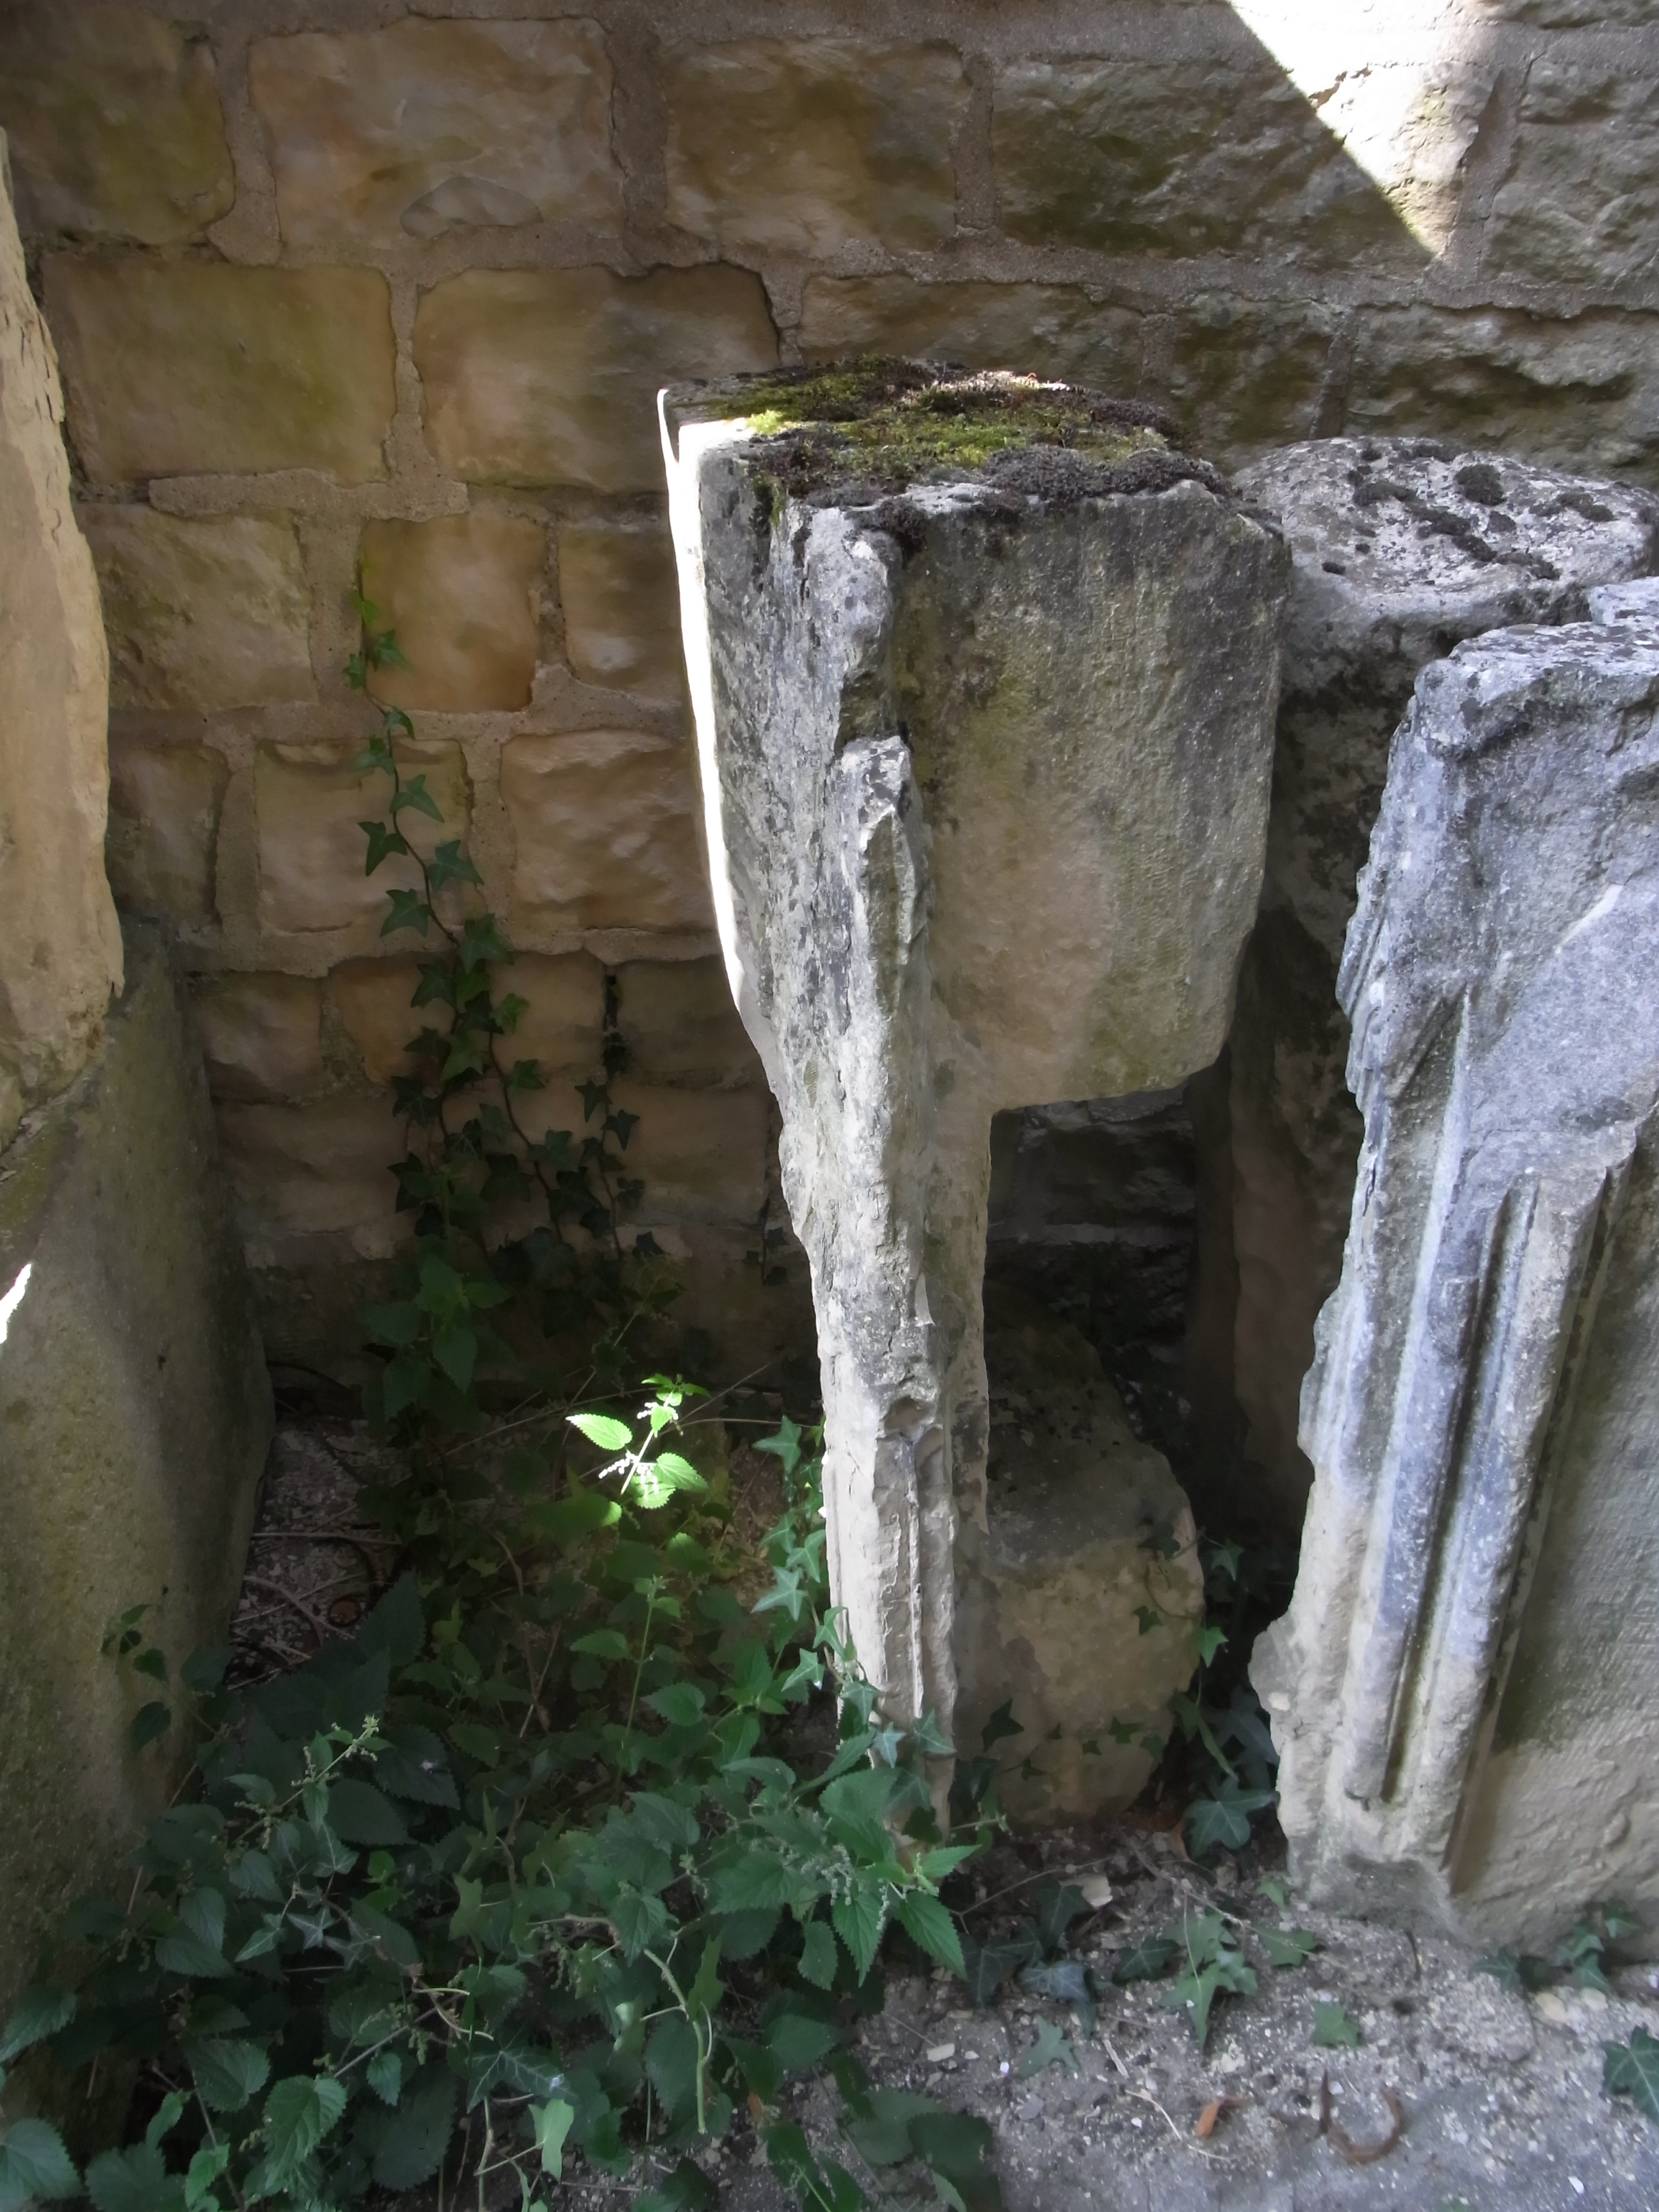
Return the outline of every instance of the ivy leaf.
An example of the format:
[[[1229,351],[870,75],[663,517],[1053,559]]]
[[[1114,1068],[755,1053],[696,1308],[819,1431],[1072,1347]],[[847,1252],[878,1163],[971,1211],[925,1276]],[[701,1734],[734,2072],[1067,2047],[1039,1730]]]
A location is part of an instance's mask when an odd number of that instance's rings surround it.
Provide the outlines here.
[[[397,830],[379,820],[362,820],[358,826],[365,834],[367,843],[364,874],[373,874],[388,856],[407,855],[410,849],[406,841]]]
[[[1359,2047],[1362,2036],[1358,2025],[1351,2020],[1340,2002],[1322,2000],[1316,2002],[1312,2043],[1318,2048]]]
[[[23,2119],[13,2123],[0,2142],[0,2212],[16,2212],[31,2200],[47,2201],[71,2198],[82,2195],[82,2184],[56,2129],[39,2119]]]
[[[1629,2095],[1650,2120],[1659,2123],[1659,2039],[1640,2026],[1633,2030],[1628,2045],[1604,2043],[1603,2088],[1608,2095]]]
[[[631,1431],[626,1424],[611,1416],[586,1412],[567,1415],[567,1421],[586,1438],[602,1450],[617,1453],[629,1449],[632,1443]]]
[[[270,2092],[264,2108],[266,2153],[256,2172],[261,2193],[276,2193],[297,2175],[301,2166],[339,2120],[346,2109],[348,2092],[341,2083],[327,2075],[298,2075],[280,2080]]]
[[[448,840],[439,844],[428,866],[428,878],[431,890],[434,895],[451,882],[459,881],[479,886],[483,880],[476,867],[465,853],[459,840]]]
[[[1169,1936],[1160,1934],[1147,1936],[1118,1954],[1113,1965],[1112,1980],[1122,1987],[1141,1979],[1158,1979],[1169,1972],[1179,1954],[1179,1946]]]
[[[1321,1938],[1306,1929],[1281,1930],[1271,1928],[1264,1928],[1255,1931],[1271,1964],[1276,1968],[1289,1969],[1302,1966],[1314,1952],[1321,1947]]]
[[[1218,1650],[1224,1647],[1228,1641],[1226,1634],[1218,1626],[1210,1626],[1196,1630],[1194,1639],[1201,1664],[1207,1665],[1213,1661]]]
[[[1043,2017],[1037,2020],[1036,2040],[1019,2058],[1016,2069],[1017,2079],[1028,2080],[1054,2064],[1061,2064],[1073,2073],[1079,2073],[1080,2062],[1071,2040],[1054,2022]]]
[[[970,1936],[963,1938],[963,1978],[971,2003],[978,2009],[987,2006],[1004,1983],[1022,1968],[1037,1960],[1041,1950],[1034,1933],[1028,1929],[1013,1936],[980,1943]]]
[[[432,916],[422,894],[411,890],[398,889],[386,893],[392,910],[382,925],[380,933],[384,937],[404,929],[412,929],[423,936],[428,932]]]
[[[1139,1634],[1145,1636],[1163,1625],[1164,1617],[1160,1612],[1150,1605],[1143,1605],[1135,1608]]]
[[[981,1731],[981,1748],[988,1752],[1000,1740],[1024,1733],[1022,1724],[1013,1718],[1011,1698],[991,1713]]]
[[[1196,1800],[1188,1807],[1185,1820],[1188,1845],[1194,1856],[1200,1857],[1215,1849],[1241,1850],[1249,1842],[1251,1814],[1276,1802],[1275,1791],[1246,1790],[1232,1783],[1224,1783],[1213,1796]]]
[[[9,2019],[0,2045],[0,2064],[9,2064],[18,2056],[63,2028],[75,2017],[77,2002],[75,1991],[64,1983],[46,1982],[30,1990]]]
[[[402,787],[392,802],[395,812],[409,807],[435,821],[441,821],[443,817],[441,807],[428,788],[425,772],[420,772]]]

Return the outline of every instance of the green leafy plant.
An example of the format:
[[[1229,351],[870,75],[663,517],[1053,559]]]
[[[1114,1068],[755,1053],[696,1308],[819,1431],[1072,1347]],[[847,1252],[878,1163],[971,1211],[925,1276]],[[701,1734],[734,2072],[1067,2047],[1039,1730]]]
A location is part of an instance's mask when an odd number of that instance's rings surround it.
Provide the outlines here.
[[[1640,2027],[1633,2030],[1627,2045],[1604,2044],[1603,2090],[1609,2095],[1629,2096],[1650,2119],[1659,2122],[1659,2039]]]
[[[1312,2042],[1316,2048],[1358,2048],[1362,2039],[1359,2028],[1340,2002],[1328,2000],[1316,2001]]]
[[[1258,1985],[1255,1973],[1244,1959],[1236,1926],[1217,1911],[1186,1912],[1164,1933],[1174,1948],[1175,1962],[1181,1968],[1163,2001],[1168,2009],[1189,2008],[1194,2032],[1200,2051],[1206,2048],[1212,2005],[1222,1994],[1254,1995]]]

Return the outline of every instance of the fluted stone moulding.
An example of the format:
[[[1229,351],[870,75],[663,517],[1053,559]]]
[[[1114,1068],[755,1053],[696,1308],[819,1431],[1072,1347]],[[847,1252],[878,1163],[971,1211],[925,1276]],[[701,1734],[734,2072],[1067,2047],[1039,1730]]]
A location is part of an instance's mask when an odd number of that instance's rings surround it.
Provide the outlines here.
[[[1321,1317],[1302,1434],[1316,1473],[1292,1609],[1258,1644],[1253,1672],[1281,1747],[1281,1811],[1297,1875],[1326,1904],[1430,1917],[1484,1941],[1543,1942],[1599,1897],[1659,1904],[1659,1534],[1653,1509],[1659,1460],[1659,584],[1626,583],[1589,592],[1589,622],[1494,631],[1425,669],[1399,733],[1339,984],[1354,1030],[1348,1071],[1366,1126],[1341,1285]]]
[[[987,1550],[987,1389],[982,1305],[992,1115],[1012,1105],[1127,1094],[1177,1084],[1220,1051],[1262,872],[1285,554],[1276,530],[1248,514],[1210,470],[1175,453],[1143,412],[1028,382],[903,373],[671,390],[661,410],[711,873],[732,990],[781,1109],[784,1190],[811,1267],[826,1414],[825,1500],[830,1577],[863,1663],[894,1715],[969,1725],[1009,1692]],[[1111,1714],[1114,1653],[1098,1653],[1103,1721]]]

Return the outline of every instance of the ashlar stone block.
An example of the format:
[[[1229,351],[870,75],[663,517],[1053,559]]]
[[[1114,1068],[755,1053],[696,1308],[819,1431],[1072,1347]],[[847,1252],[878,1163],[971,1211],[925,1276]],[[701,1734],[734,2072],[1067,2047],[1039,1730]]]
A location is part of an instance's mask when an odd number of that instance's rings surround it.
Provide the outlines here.
[[[188,745],[150,745],[118,742],[111,756],[108,822],[105,855],[110,885],[125,912],[197,929],[216,921],[216,843],[229,771],[222,754]]]
[[[835,277],[814,275],[806,281],[798,338],[805,356],[814,361],[868,354],[889,354],[990,369],[1026,365],[1045,376],[1078,381],[1104,389],[1133,388],[1139,379],[1142,341],[1141,316],[1134,311],[1097,303],[1078,287],[1020,283],[955,282],[922,283],[903,276]]]
[[[567,659],[580,681],[666,703],[681,698],[684,681],[672,547],[665,526],[654,523],[628,525],[596,518],[570,519],[558,531],[559,597],[564,617]]]
[[[1659,1904],[1659,1747],[1651,1698],[1659,1650],[1651,1532],[1659,1319],[1659,1026],[1650,983],[1659,938],[1659,592],[1646,617],[1492,631],[1424,670],[1399,735],[1340,980],[1365,1135],[1340,1289],[1322,1317],[1303,1430],[1316,1473],[1292,1609],[1258,1644],[1252,1670],[1281,1747],[1280,1808],[1297,1881],[1328,1905],[1433,1918],[1469,1939],[1541,1947],[1580,1917],[1585,1899],[1617,1894],[1641,1914]]]
[[[792,1219],[811,1259],[826,1412],[828,1562],[861,1661],[893,1714],[967,1723],[994,1689],[982,1625],[996,1570],[985,1486],[988,1409],[982,1307],[993,1115],[1007,1107],[1169,1087],[1216,1058],[1230,1021],[1235,969],[1260,891],[1285,555],[1276,533],[1244,514],[1209,469],[1173,451],[1139,410],[1062,387],[878,365],[665,396],[665,437],[715,905],[731,988],[782,1112],[781,1170]],[[1115,1653],[1097,1676],[1101,1726],[1110,1720]],[[1191,1674],[1190,1646],[1164,1694]]]
[[[234,205],[234,179],[210,46],[201,27],[129,6],[55,3],[55,0],[24,0],[7,11],[0,52],[0,127],[7,131],[21,224],[26,234],[60,233],[84,238],[129,239],[150,246],[178,243],[197,236]]]
[[[1428,258],[1379,189],[1319,120],[1303,94],[1262,49],[1254,47],[1153,59],[1130,57],[1020,59],[998,68],[994,94],[993,150],[1001,223],[1012,236],[1039,245],[1070,244],[1111,252],[1188,257],[1227,252],[1336,267],[1357,263],[1410,270]]]
[[[705,874],[696,840],[695,774],[684,742],[637,731],[602,729],[512,738],[502,750],[501,787],[517,843],[511,896],[514,931],[517,939],[574,930],[707,931],[713,921]]]
[[[856,244],[877,243],[894,251],[928,251],[954,234],[956,214],[952,141],[965,113],[969,91],[959,54],[949,45],[896,46],[832,35],[809,39],[752,38],[680,50],[668,65],[667,210],[671,222],[725,246],[826,257]]]
[[[388,859],[372,877],[366,874],[363,819],[384,817],[390,787],[385,776],[360,775],[355,765],[356,748],[305,741],[267,741],[256,749],[254,778],[259,873],[258,911],[263,927],[278,933],[339,929],[385,920],[389,890],[418,886],[420,872],[411,860]],[[470,812],[470,787],[459,747],[451,743],[410,739],[400,743],[399,760],[405,778],[422,773],[442,816],[439,822],[408,809],[399,821],[406,838],[427,859],[441,841],[465,837]]]
[[[1240,1281],[1235,1335],[1237,1390],[1249,1424],[1246,1455],[1265,1473],[1274,1508],[1293,1524],[1310,1474],[1297,1443],[1301,1383],[1313,1357],[1313,1322],[1340,1273],[1360,1131],[1342,1075],[1348,1037],[1336,1000],[1337,966],[1387,771],[1390,738],[1419,670],[1456,641],[1506,623],[1559,622],[1583,611],[1587,587],[1644,572],[1659,560],[1659,508],[1650,495],[1431,441],[1334,440],[1286,447],[1240,472],[1240,489],[1281,520],[1293,556],[1261,919],[1246,957],[1230,1060],[1234,1240]]]
[[[112,700],[115,706],[200,712],[311,700],[316,695],[309,649],[310,596],[299,539],[291,521],[246,516],[180,519],[149,507],[98,503],[83,504],[78,514],[97,566],[111,653]]]
[[[315,980],[273,973],[224,972],[195,977],[191,994],[211,1091],[217,1099],[264,1100],[303,1097],[321,1084],[324,1073],[321,1042],[322,985]]]
[[[575,17],[553,21],[423,21],[414,17],[367,33],[305,32],[258,41],[249,54],[250,93],[270,148],[282,235],[292,245],[394,245],[458,230],[552,222],[611,225],[621,216],[622,173],[611,144],[611,71],[602,29],[593,21]]]
[[[410,709],[461,712],[511,711],[528,705],[539,654],[541,608],[547,548],[544,527],[528,519],[475,507],[471,513],[422,521],[381,520],[366,524],[360,544],[365,592],[377,607],[380,623],[394,629],[409,668],[379,670],[370,684],[375,699]]]
[[[395,351],[386,280],[370,269],[244,267],[221,262],[49,256],[45,268],[47,313],[63,358],[71,436],[90,479],[112,485],[155,477],[313,469],[355,483],[385,475],[383,445],[393,420]]]
[[[513,996],[525,1002],[515,1027],[499,1043],[503,1067],[524,1057],[538,1060],[544,1071],[594,1073],[600,1066],[604,1018],[604,974],[599,963],[585,953],[548,957],[520,953],[500,981],[499,1001]],[[406,1047],[422,1027],[434,1024],[433,1010],[413,1005],[420,964],[412,957],[348,961],[332,971],[328,987],[342,1026],[358,1054],[365,1078],[379,1085],[414,1071]]]
[[[602,268],[536,270],[468,270],[436,285],[422,297],[414,329],[415,357],[425,389],[427,434],[440,466],[475,481],[572,486],[614,494],[659,488],[654,394],[669,376],[688,371],[715,376],[769,367],[776,361],[776,337],[759,279],[747,270],[708,265],[624,278]]]
[[[408,1218],[397,1214],[394,1167],[406,1154],[406,1133],[386,1091],[367,1096],[343,1092],[304,1103],[227,1103],[219,1109],[219,1124],[250,1264],[255,1267],[388,1257],[408,1236]]]
[[[734,1008],[722,961],[715,957],[686,961],[640,961],[625,963],[617,971],[619,1026],[629,1050],[630,1067],[647,1081],[691,1087],[739,1088],[764,1082],[763,1071]]]
[[[120,935],[102,861],[107,800],[108,664],[93,561],[72,514],[69,462],[61,432],[63,406],[50,335],[31,295],[9,199],[0,140],[0,1144],[8,1141],[27,1109],[71,1082],[93,1050],[123,971]]]
[[[1650,284],[1659,267],[1659,78],[1563,52],[1539,55],[1528,68],[1508,172],[1494,196],[1483,253],[1492,276],[1598,288]]]
[[[625,1074],[612,1080],[611,1096],[617,1109],[636,1117],[623,1155],[627,1171],[641,1178],[646,1187],[644,1204],[653,1224],[757,1223],[764,1200],[769,1139],[768,1103],[764,1091],[690,1090],[644,1083]],[[578,1139],[595,1126],[585,1121],[583,1103],[570,1078],[571,1073],[517,1102],[520,1118],[533,1136],[550,1128],[568,1130]]]

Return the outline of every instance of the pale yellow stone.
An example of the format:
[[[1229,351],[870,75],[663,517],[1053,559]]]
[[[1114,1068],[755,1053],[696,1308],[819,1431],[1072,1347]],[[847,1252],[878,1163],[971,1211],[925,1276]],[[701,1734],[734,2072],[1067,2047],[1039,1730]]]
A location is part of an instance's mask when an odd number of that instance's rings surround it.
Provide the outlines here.
[[[1590,59],[1546,53],[1533,60],[1528,73],[1507,173],[1495,196],[1483,243],[1483,264],[1488,282],[1510,277],[1566,285],[1607,287],[1651,283],[1659,267],[1659,78]]]
[[[684,228],[729,246],[822,256],[858,243],[874,242],[898,251],[931,249],[952,237],[957,222],[952,145],[969,96],[960,57],[948,44],[883,45],[856,38],[817,36],[809,39],[751,38],[681,51],[669,61],[666,167],[669,220]]]
[[[557,927],[659,930],[712,928],[712,908],[696,830],[696,801],[693,763],[684,743],[637,732],[602,730],[514,738],[502,749],[501,788],[517,841],[512,903],[515,930]]]
[[[107,659],[93,561],[72,514],[68,461],[60,430],[62,406],[50,337],[31,296],[0,162],[0,1144],[9,1139],[27,1107],[70,1083],[93,1049],[124,970],[120,935],[102,860],[107,799]]]
[[[320,1034],[322,984],[313,980],[270,973],[222,973],[193,978],[191,996],[210,1085],[216,1097],[245,1100],[278,1099],[302,1096],[320,1082],[323,1073]]]
[[[521,1060],[534,1059],[550,1082],[559,1074],[598,1073],[603,1041],[604,973],[597,961],[584,954],[552,957],[521,953],[495,973],[495,997],[498,1007],[514,995],[526,1002],[515,1027],[497,1039],[498,1064],[505,1071]],[[406,1047],[423,1027],[445,1028],[447,1015],[442,1005],[416,1007],[411,1001],[419,980],[419,963],[412,957],[349,961],[333,970],[329,985],[343,1028],[357,1049],[364,1074],[372,1082],[383,1085],[416,1070]]]
[[[418,888],[420,873],[411,859],[388,858],[371,878],[365,874],[366,842],[362,821],[388,818],[389,781],[383,775],[361,775],[353,766],[356,749],[321,743],[270,741],[257,748],[254,775],[259,867],[259,915],[264,928],[278,932],[328,930],[383,920],[390,912],[386,893],[396,888]],[[422,773],[443,815],[441,823],[408,808],[400,817],[404,836],[428,859],[439,842],[466,837],[471,798],[461,750],[453,744],[410,740],[400,744],[399,757],[405,782]]]
[[[434,286],[421,300],[415,325],[415,358],[424,386],[426,433],[441,467],[473,480],[568,485],[615,493],[660,489],[662,465],[654,395],[663,383],[682,376],[712,377],[775,366],[777,343],[760,280],[748,270],[712,265],[623,278],[601,267],[534,270],[468,270]]]
[[[559,594],[565,623],[567,659],[580,680],[665,702],[679,699],[684,683],[678,587],[672,542],[665,526],[647,523],[630,526],[590,519],[567,520],[558,531]]]
[[[46,263],[46,308],[63,358],[72,438],[89,478],[116,483],[160,476],[310,468],[354,483],[385,474],[383,445],[394,414],[394,346],[386,280],[373,270],[323,267],[288,270],[192,261],[52,256]]]
[[[412,709],[467,712],[515,709],[529,703],[538,659],[546,533],[539,524],[516,516],[477,510],[426,521],[373,521],[365,526],[361,544],[365,594],[378,606],[378,623],[394,628],[409,669],[380,671],[371,685],[377,698]]]
[[[291,244],[392,244],[467,227],[506,227],[543,222],[611,223],[621,215],[622,173],[611,147],[611,72],[602,30],[591,20],[572,18],[556,21],[404,21],[376,31],[341,34],[310,32],[258,41],[250,55],[250,90],[271,150],[282,234]]]
[[[1334,267],[1360,262],[1414,270],[1429,258],[1376,184],[1323,126],[1308,99],[1261,46],[1229,52],[1144,58],[1020,59],[998,68],[994,94],[993,149],[1001,224],[1014,237],[1042,246],[1082,246],[1112,253],[1187,257],[1215,252],[1259,254]]]
[[[646,1185],[638,1209],[640,1219],[662,1223],[757,1221],[765,1194],[769,1136],[768,1099],[764,1091],[678,1090],[622,1077],[612,1080],[611,1095],[616,1109],[637,1117],[623,1154],[627,1172]],[[581,1101],[557,1085],[520,1103],[520,1118],[533,1133],[565,1127],[579,1137],[585,1130]]]
[[[111,755],[106,860],[110,885],[125,911],[194,928],[216,920],[216,852],[220,817],[229,772],[220,754],[188,746],[155,746],[122,743]]]
[[[299,540],[291,521],[240,516],[186,520],[144,507],[93,503],[78,511],[97,566],[112,658],[112,698],[116,706],[200,711],[309,700],[316,695],[308,645],[310,599]]]
[[[27,0],[7,9],[0,28],[0,127],[7,131],[21,225],[26,231],[133,239],[149,246],[191,239],[229,210],[234,200],[234,178],[208,41],[202,27],[133,7]]]
[[[1097,304],[1075,286],[979,282],[919,283],[902,275],[854,278],[810,277],[805,289],[799,342],[811,359],[878,351],[958,364],[972,368],[1005,368],[1076,382],[1123,397],[1134,393],[1141,362],[1141,317],[1133,311]]]
[[[632,962],[617,969],[619,1026],[629,1048],[630,1071],[648,1082],[696,1086],[730,1087],[764,1083],[760,1060],[738,1016],[722,960],[717,957],[678,962]]]
[[[217,1120],[236,1195],[239,1218],[256,1266],[283,1258],[285,1240],[328,1234],[345,1240],[349,1249],[364,1257],[386,1256],[402,1238],[392,1168],[406,1153],[404,1129],[386,1096],[341,1094],[299,1105],[228,1103],[221,1108]]]

